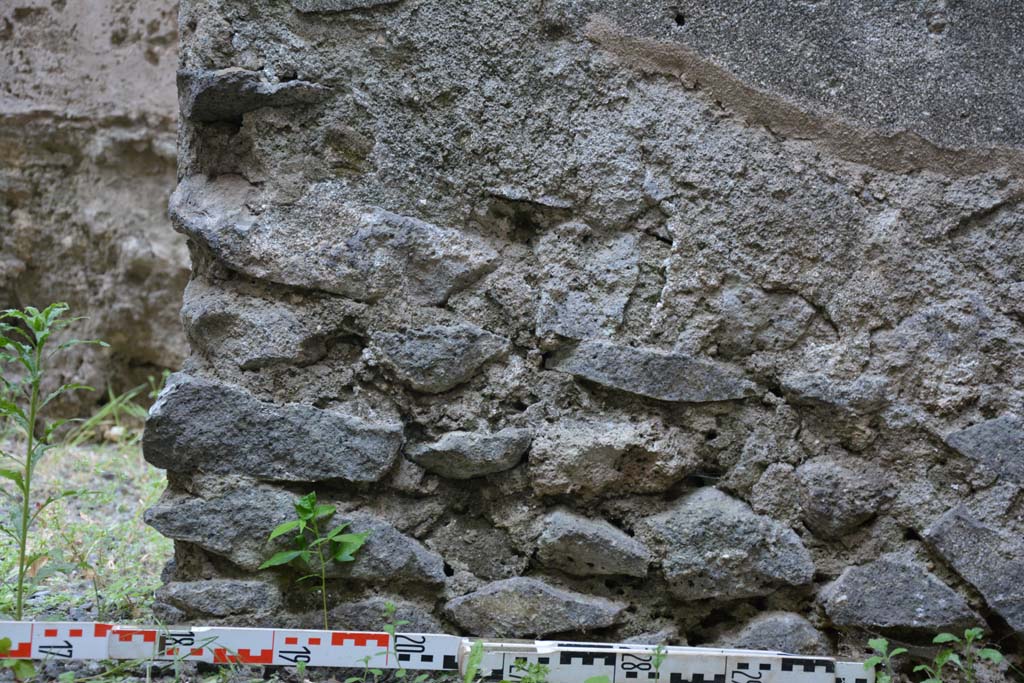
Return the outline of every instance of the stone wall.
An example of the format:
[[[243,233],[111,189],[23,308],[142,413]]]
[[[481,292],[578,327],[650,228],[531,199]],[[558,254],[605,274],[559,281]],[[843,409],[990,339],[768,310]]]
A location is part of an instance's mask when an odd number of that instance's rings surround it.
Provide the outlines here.
[[[180,13],[180,183],[171,200],[172,220],[189,238],[194,270],[182,313],[193,354],[154,407],[145,435],[145,457],[168,471],[169,489],[146,519],[177,543],[159,605],[168,621],[199,617],[237,623],[316,624],[314,596],[295,588],[287,571],[257,572],[274,548],[263,541],[307,490],[340,506],[337,520],[373,533],[357,562],[333,569],[330,595],[336,627],[380,628],[382,601],[394,598],[411,628],[506,636],[554,635],[732,644],[822,653],[859,648],[869,632],[919,642],[938,630],[985,623],[1010,648],[1024,627],[1024,422],[1024,190],[1019,37],[1024,19],[992,3],[751,3],[590,0],[286,0],[185,0]]]
[[[188,349],[178,318],[182,291],[188,279],[188,255],[184,239],[172,230],[165,206],[174,185],[176,104],[174,84],[177,39],[176,4],[173,0],[91,0],[87,3],[62,0],[12,0],[0,6],[0,307],[44,306],[53,301],[68,300],[75,314],[89,317],[76,330],[81,337],[99,337],[111,343],[109,351],[85,346],[62,368],[66,381],[83,381],[102,389],[110,379],[117,390],[133,386],[166,367],[180,368]],[[102,400],[105,391],[81,398],[87,402]]]

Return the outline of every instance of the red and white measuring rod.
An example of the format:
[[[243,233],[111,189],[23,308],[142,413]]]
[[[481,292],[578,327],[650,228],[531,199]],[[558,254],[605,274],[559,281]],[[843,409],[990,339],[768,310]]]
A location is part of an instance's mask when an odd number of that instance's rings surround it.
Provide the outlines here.
[[[475,641],[483,644],[477,677],[488,680],[518,681],[530,663],[548,666],[550,683],[584,683],[596,677],[611,683],[874,683],[873,671],[865,671],[861,663],[765,651],[707,648],[665,647],[659,657],[652,645],[549,641],[483,640],[440,634],[418,634],[370,632],[217,627],[142,627],[80,622],[0,622],[0,642],[10,641],[0,658],[37,659],[192,661],[265,665],[395,669],[465,673]]]

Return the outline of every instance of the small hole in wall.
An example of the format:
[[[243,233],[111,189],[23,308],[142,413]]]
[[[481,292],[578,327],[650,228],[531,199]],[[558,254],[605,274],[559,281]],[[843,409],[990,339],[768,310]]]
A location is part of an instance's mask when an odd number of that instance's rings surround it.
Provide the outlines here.
[[[718,434],[716,430],[710,430],[704,434],[705,441],[712,441],[717,438]]]
[[[678,26],[684,26],[686,22],[686,16],[680,11],[676,11],[674,18],[675,24]]]
[[[449,577],[453,576],[455,572],[453,568],[448,563],[444,563],[443,568],[443,573]]]

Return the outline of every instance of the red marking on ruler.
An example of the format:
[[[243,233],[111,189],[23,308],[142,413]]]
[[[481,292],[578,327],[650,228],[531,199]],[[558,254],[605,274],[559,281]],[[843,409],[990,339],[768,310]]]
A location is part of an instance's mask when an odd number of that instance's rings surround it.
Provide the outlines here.
[[[202,648],[194,648],[190,650],[190,656],[202,656],[204,653],[204,649]]]
[[[69,637],[74,638],[83,637],[83,629],[69,629]]]
[[[285,644],[290,645],[294,645],[298,644],[298,638],[296,637],[286,637],[285,640]]]
[[[57,629],[44,629],[44,637],[57,637],[58,633]]]
[[[131,642],[135,636],[142,635],[142,642],[156,642],[157,631],[145,629],[129,630],[122,629],[118,631],[118,640],[121,642]]]
[[[349,640],[353,641],[354,645],[361,647],[368,645],[370,641],[374,641],[378,645],[386,648],[388,645],[388,634],[368,633],[340,632],[332,632],[331,637],[331,645],[335,646],[344,645],[345,641]]]
[[[313,645],[320,645],[321,643],[321,638],[317,637],[310,637],[308,640],[308,644]]]
[[[100,623],[96,623],[94,626],[94,637],[103,637],[107,636],[109,632],[113,629],[113,625],[109,624]]]
[[[20,659],[29,658],[31,654],[31,639],[30,641],[19,643],[17,647],[11,649],[6,653],[0,654],[0,658],[15,658]]]

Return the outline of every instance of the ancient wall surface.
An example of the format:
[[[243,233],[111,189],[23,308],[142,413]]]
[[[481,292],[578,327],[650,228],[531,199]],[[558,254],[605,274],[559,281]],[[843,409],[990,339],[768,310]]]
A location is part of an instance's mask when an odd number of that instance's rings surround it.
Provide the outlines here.
[[[412,628],[508,636],[558,634],[743,645],[825,653],[861,644],[867,631],[913,641],[976,622],[1004,637],[1024,630],[1024,204],[1021,71],[1024,18],[997,3],[879,2],[686,2],[599,0],[186,0],[180,10],[182,143],[171,219],[189,237],[194,269],[182,312],[193,353],[154,408],[145,435],[145,457],[169,471],[170,489],[147,521],[178,542],[160,597],[165,618],[316,625],[315,602],[285,571],[259,572],[268,531],[289,516],[296,496],[311,490],[340,506],[337,520],[373,533],[357,562],[332,569],[332,617],[337,627],[379,628],[382,601],[395,598]]]
[[[173,0],[71,0],[11,0],[0,5],[0,307],[43,306],[55,300],[68,300],[75,314],[89,317],[76,331],[82,336],[100,337],[112,344],[110,350],[85,349],[65,367],[67,378],[104,388],[109,378],[116,387],[131,386],[166,367],[180,367],[188,350],[178,317],[182,291],[188,279],[188,253],[183,238],[172,230],[165,206],[174,185],[176,104],[174,81],[177,41],[176,4]]]

